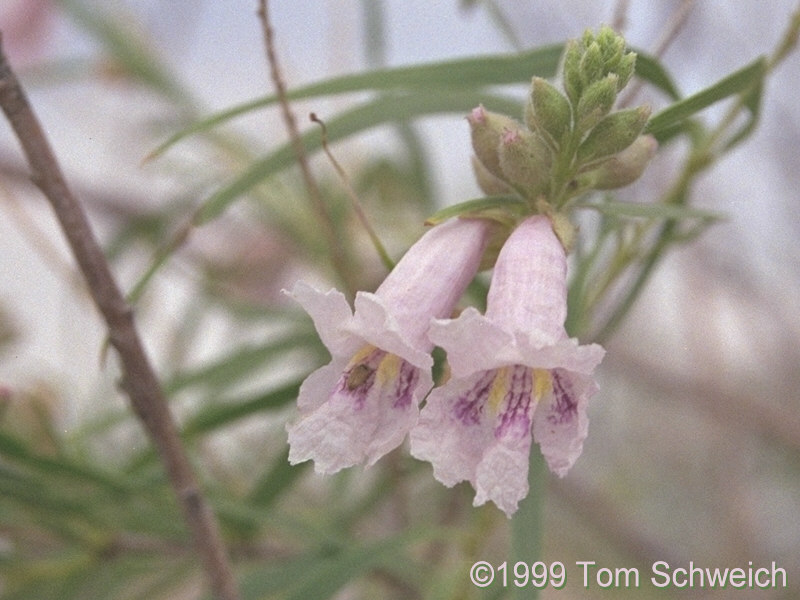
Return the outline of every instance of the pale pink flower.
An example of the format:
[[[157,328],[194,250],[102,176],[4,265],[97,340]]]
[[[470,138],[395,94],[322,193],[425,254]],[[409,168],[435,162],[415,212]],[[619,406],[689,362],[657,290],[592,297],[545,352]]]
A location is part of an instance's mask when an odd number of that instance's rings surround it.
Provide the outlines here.
[[[433,345],[426,336],[431,319],[448,316],[477,271],[488,237],[489,223],[478,220],[454,219],[430,230],[408,250],[375,293],[358,292],[352,312],[343,294],[335,290],[322,293],[301,282],[297,284],[291,294],[311,316],[321,339],[332,355],[332,361],[310,375],[301,386],[298,400],[299,420],[287,427],[290,447],[289,461],[293,464],[312,459],[318,473],[331,473],[362,462],[371,465],[388,452],[400,445],[418,418],[418,404],[432,386],[430,351]]]
[[[485,316],[469,307],[456,319],[434,321],[428,334],[432,341],[446,350],[452,376],[446,384],[432,391],[411,434],[411,454],[432,463],[435,477],[449,487],[468,479],[476,490],[475,506],[491,500],[510,517],[517,510],[518,502],[528,494],[528,466],[532,440],[537,442],[551,471],[563,477],[581,453],[588,427],[587,400],[598,389],[591,374],[605,353],[598,344],[579,346],[577,340],[568,338],[564,326],[566,315],[566,254],[547,216],[532,216],[519,225],[501,249],[492,276]]]

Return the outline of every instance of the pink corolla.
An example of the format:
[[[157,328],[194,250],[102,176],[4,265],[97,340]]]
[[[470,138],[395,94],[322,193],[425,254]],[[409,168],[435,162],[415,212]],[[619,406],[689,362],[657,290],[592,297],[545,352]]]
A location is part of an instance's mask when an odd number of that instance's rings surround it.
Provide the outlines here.
[[[323,294],[300,281],[290,293],[311,316],[321,339],[332,355],[331,363],[310,374],[301,386],[298,399],[299,420],[287,427],[290,448],[289,461],[293,464],[313,459],[317,473],[331,473],[363,462],[370,465],[401,444],[418,419],[418,405],[432,386],[430,351],[433,347],[426,334],[432,319],[449,316],[478,269],[488,238],[489,223],[479,220],[455,219],[431,229],[410,248],[374,293],[358,292],[352,312],[343,294],[335,290]]]
[[[490,286],[485,315],[469,307],[457,318],[433,321],[428,338],[446,350],[452,376],[446,384],[432,391],[410,436],[412,455],[432,463],[435,477],[448,487],[468,479],[476,491],[475,506],[491,500],[510,517],[528,492],[528,467],[532,441],[537,442],[551,471],[563,477],[580,455],[588,431],[587,400],[598,389],[591,373],[605,354],[600,345],[581,345],[569,338],[564,328],[566,313],[566,255],[563,247],[553,231],[550,219],[544,216],[531,216],[520,224],[506,241],[497,259]]]

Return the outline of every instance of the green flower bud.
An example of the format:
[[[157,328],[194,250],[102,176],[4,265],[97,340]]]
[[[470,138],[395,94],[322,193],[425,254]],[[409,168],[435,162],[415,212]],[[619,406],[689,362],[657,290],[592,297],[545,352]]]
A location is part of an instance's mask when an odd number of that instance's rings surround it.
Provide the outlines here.
[[[634,72],[636,55],[632,52],[626,52],[625,40],[612,29],[604,25],[595,36],[590,30],[585,31],[580,39],[567,44],[563,62],[564,86],[567,95],[575,106],[589,86],[611,74],[617,75],[617,92],[626,86]]]
[[[633,52],[627,52],[622,58],[615,71],[618,76],[617,87],[617,91],[622,90],[627,85],[634,73],[637,55]]]
[[[552,164],[552,158],[549,148],[539,135],[528,130],[508,130],[503,137],[499,150],[499,161],[506,180],[519,190],[522,194],[530,198],[536,197],[549,183],[548,177],[550,168]]]
[[[638,179],[642,174],[657,150],[658,144],[654,137],[650,135],[640,135],[630,146],[601,163],[599,167],[579,176],[578,181],[580,187],[602,190],[614,189],[628,185]]]
[[[625,40],[610,27],[606,26],[602,26],[595,38],[596,43],[600,46],[602,54],[603,61],[609,71],[615,70],[623,56],[625,48]]]
[[[563,61],[563,85],[568,97],[573,104],[577,103],[583,89],[581,80],[580,65],[583,49],[581,43],[575,40],[569,40],[566,45]]]
[[[577,157],[579,164],[584,165],[599,159],[616,154],[631,145],[642,131],[650,115],[650,109],[647,105],[635,108],[619,111],[611,114],[602,119],[591,131],[578,148]]]
[[[542,78],[533,77],[530,96],[525,108],[525,121],[529,129],[539,132],[543,136],[549,136],[554,145],[558,145],[566,132],[571,128],[571,109],[570,104],[566,97],[552,85]]]
[[[497,195],[505,195],[513,192],[513,190],[508,184],[492,174],[476,156],[472,156],[471,161],[476,180],[480,188],[485,194],[490,196]]]
[[[618,85],[618,75],[611,73],[593,83],[586,88],[579,101],[577,109],[577,130],[584,133],[599,123],[601,119],[609,113],[617,97]]]
[[[467,117],[471,130],[472,145],[476,156],[491,174],[502,179],[503,175],[498,154],[502,138],[507,131],[519,129],[521,125],[513,119],[504,115],[487,111],[481,106],[477,106]]]
[[[595,41],[588,45],[580,61],[581,82],[584,89],[604,76],[606,72],[602,50],[599,44]]]

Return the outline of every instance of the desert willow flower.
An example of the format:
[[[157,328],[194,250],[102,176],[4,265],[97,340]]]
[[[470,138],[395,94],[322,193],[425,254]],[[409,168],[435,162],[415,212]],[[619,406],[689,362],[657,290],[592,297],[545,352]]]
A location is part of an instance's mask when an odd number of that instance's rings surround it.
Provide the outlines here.
[[[588,426],[587,401],[597,388],[592,374],[605,352],[596,344],[582,346],[568,337],[564,327],[566,315],[566,255],[548,217],[539,215],[527,218],[512,233],[498,255],[490,286],[485,316],[473,308],[466,308],[457,319],[437,320],[430,327],[429,339],[446,350],[452,376],[448,382],[432,391],[411,434],[411,454],[432,463],[435,477],[449,487],[468,479],[476,491],[475,506],[491,500],[510,517],[528,492],[528,466],[532,440],[538,443],[551,472],[563,477],[581,453]]]
[[[290,447],[289,461],[293,464],[313,459],[316,472],[331,473],[362,462],[370,465],[400,444],[418,419],[418,405],[432,386],[432,344],[426,335],[432,319],[449,316],[466,287],[476,274],[488,239],[490,224],[483,220],[454,219],[430,230],[411,247],[374,293],[359,292],[354,300],[354,313],[342,294],[334,289],[324,294],[301,282],[290,293],[310,315],[322,340],[332,355],[331,363],[310,374],[301,386],[298,399],[299,419],[287,427]]]

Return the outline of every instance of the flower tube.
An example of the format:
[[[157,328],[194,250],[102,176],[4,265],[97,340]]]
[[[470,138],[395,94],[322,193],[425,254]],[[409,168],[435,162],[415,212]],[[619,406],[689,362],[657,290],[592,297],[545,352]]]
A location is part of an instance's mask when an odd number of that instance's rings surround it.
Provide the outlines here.
[[[298,399],[299,420],[287,427],[290,449],[290,464],[314,460],[316,472],[329,473],[363,462],[371,466],[382,456],[401,444],[418,419],[418,404],[432,386],[430,351],[433,345],[426,336],[431,319],[448,316],[477,271],[488,239],[490,223],[482,220],[454,219],[430,230],[408,250],[375,293],[358,292],[351,310],[343,294],[334,289],[324,294],[299,281],[291,294],[310,315],[321,339],[332,355],[332,362],[309,375],[301,386]]]
[[[579,456],[588,430],[587,400],[597,389],[592,374],[605,352],[599,345],[581,345],[566,335],[566,255],[548,217],[537,215],[524,220],[509,237],[498,255],[489,291],[485,316],[469,307],[456,319],[438,320],[431,325],[429,339],[446,350],[452,379],[431,393],[410,436],[412,456],[432,463],[435,477],[447,487],[468,479],[476,491],[475,506],[491,500],[510,517],[528,492],[527,473],[532,440],[538,443],[550,470],[563,477]]]

